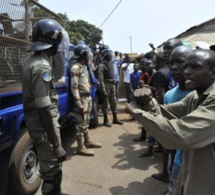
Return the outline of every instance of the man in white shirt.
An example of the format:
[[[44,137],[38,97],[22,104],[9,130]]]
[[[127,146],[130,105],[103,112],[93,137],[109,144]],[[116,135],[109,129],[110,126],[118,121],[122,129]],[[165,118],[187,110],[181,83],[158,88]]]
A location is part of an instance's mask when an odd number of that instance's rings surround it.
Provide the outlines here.
[[[133,64],[129,56],[127,55],[129,54],[125,54],[125,56],[124,61],[122,65],[123,74],[124,76],[123,75],[123,80],[125,87],[125,91],[128,104],[129,103],[131,102],[131,97],[130,82],[130,74],[134,71],[133,68],[134,62]]]
[[[122,54],[117,51],[115,51],[115,54],[112,60],[112,63],[114,67],[114,76],[115,82],[116,94],[116,98],[118,101],[118,97],[119,85],[120,77],[119,68],[123,60],[122,58]],[[119,55],[119,59],[117,58]]]

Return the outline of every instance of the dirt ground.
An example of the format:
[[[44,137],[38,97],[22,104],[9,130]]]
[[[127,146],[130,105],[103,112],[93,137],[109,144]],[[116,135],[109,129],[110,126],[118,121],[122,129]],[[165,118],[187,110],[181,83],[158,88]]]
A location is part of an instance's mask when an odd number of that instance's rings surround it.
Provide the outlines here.
[[[147,142],[138,142],[140,143],[133,142],[133,138],[139,136],[140,132],[140,125],[135,121],[131,121],[129,115],[123,113],[125,104],[120,103],[118,107],[118,118],[124,122],[124,125],[114,125],[110,128],[102,126],[103,117],[99,117],[99,122],[100,124],[98,128],[90,130],[90,136],[93,141],[99,142],[103,145],[101,149],[92,149],[95,153],[95,157],[87,157],[76,155],[75,150],[77,145],[75,139],[74,129],[68,129],[62,132],[62,137],[63,145],[67,152],[68,158],[63,164],[63,175],[62,190],[65,195],[142,195],[157,195],[166,190],[167,184],[152,178],[151,175],[160,171],[162,164],[162,153],[154,153],[154,157],[138,158],[138,154],[143,152],[147,147]],[[109,114],[110,121],[112,121],[111,111]],[[40,189],[35,195],[41,195]]]

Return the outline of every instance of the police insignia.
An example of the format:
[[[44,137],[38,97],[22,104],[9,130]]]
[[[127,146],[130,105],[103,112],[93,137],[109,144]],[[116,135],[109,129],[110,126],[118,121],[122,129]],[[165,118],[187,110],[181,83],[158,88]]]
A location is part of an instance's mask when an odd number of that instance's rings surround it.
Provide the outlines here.
[[[50,66],[49,62],[46,60],[42,60],[43,64],[43,66]]]
[[[43,80],[47,82],[50,81],[51,81],[52,77],[52,75],[48,72],[44,72],[43,75]]]

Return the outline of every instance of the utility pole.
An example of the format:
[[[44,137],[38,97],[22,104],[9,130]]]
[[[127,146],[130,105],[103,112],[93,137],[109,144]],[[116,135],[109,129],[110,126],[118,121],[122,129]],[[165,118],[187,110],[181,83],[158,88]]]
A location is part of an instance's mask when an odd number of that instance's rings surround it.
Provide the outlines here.
[[[28,42],[29,40],[29,16],[28,11],[29,7],[28,2],[27,0],[24,0],[25,15],[25,38]]]
[[[132,55],[132,36],[130,36],[130,49]]]

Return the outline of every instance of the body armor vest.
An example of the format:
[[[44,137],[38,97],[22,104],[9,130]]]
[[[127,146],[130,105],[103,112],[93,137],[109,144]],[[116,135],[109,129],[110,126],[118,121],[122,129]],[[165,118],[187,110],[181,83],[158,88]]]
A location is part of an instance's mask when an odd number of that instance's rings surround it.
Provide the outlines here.
[[[114,80],[114,68],[111,62],[107,63],[109,62],[105,61],[101,62],[105,65],[104,75],[104,79],[107,80]]]

